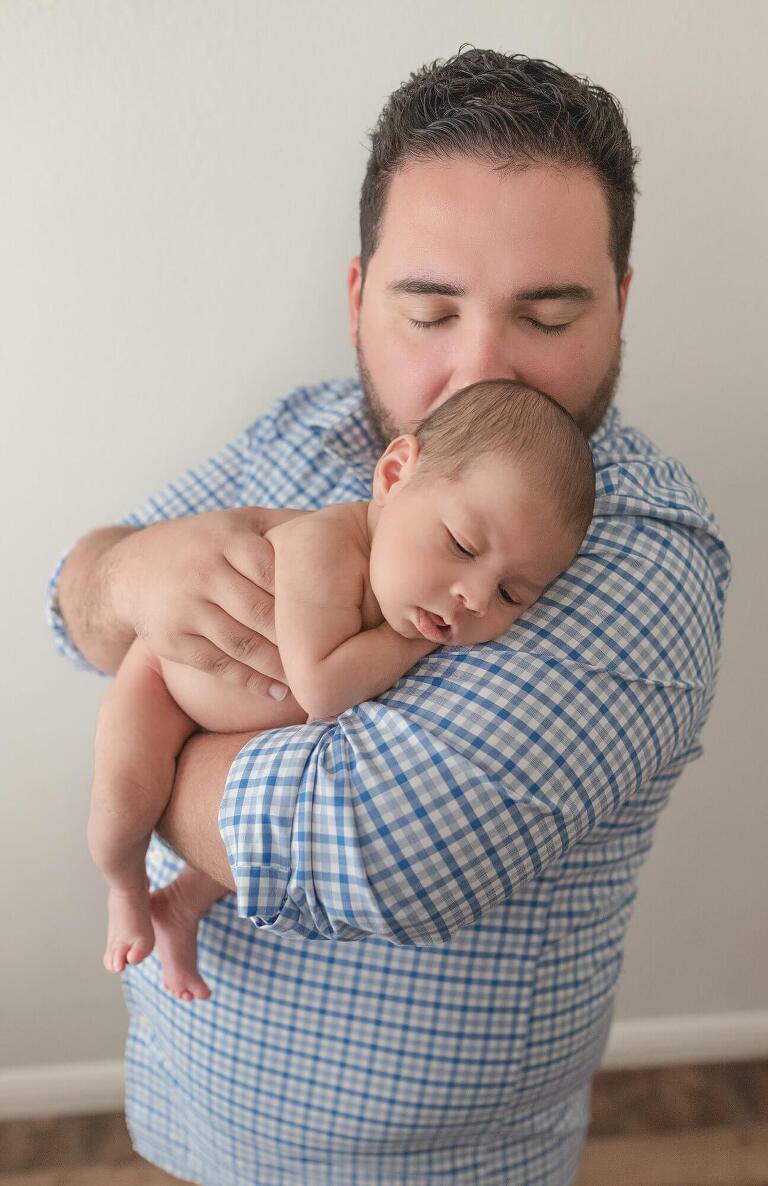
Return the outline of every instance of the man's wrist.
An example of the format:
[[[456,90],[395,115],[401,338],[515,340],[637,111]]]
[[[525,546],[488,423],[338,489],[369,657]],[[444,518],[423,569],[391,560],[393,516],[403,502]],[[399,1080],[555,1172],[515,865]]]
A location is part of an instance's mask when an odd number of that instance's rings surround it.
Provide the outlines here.
[[[135,618],[131,611],[128,591],[127,574],[123,562],[131,540],[140,529],[129,529],[106,548],[99,559],[97,584],[99,600],[98,609],[102,616],[102,625],[117,636],[130,642],[135,636]]]
[[[80,540],[71,551],[61,570],[57,598],[59,612],[74,645],[93,666],[106,673],[115,673],[135,634],[133,629],[114,604],[114,564],[113,549],[126,537],[138,530],[124,525],[96,530]]]

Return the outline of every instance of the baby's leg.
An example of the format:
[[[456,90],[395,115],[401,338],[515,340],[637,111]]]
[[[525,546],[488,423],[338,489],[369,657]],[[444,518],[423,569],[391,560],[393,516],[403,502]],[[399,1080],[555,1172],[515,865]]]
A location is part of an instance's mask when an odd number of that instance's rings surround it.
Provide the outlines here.
[[[163,987],[183,1001],[209,999],[211,992],[197,970],[197,932],[199,920],[215,901],[229,891],[204,873],[186,867],[174,881],[150,895],[151,914],[163,976]]]
[[[127,963],[138,964],[152,951],[154,940],[144,859],[152,830],[166,806],[173,786],[176,756],[197,725],[177,704],[165,687],[156,658],[139,639],[131,645],[102,703],[97,724],[95,748],[95,767],[88,831],[90,855],[109,883],[107,944],[103,962],[108,971],[121,972]]]

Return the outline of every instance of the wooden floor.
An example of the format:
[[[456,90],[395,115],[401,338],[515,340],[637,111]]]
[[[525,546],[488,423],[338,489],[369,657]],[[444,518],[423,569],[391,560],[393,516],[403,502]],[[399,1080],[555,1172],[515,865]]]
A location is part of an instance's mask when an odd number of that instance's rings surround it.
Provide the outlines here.
[[[595,1079],[589,1140],[576,1186],[768,1186],[768,1060],[704,1067],[683,1067],[655,1071],[603,1073]],[[0,1186],[169,1186],[180,1181],[153,1167],[133,1153],[122,1116],[101,1116],[7,1122],[0,1125]]]

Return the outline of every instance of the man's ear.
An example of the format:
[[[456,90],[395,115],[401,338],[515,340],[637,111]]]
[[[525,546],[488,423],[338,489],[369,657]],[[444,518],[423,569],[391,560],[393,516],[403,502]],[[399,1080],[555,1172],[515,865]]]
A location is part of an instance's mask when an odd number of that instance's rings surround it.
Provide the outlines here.
[[[620,324],[623,321],[630,286],[633,275],[633,268],[629,266],[619,286],[618,297]]]
[[[348,307],[350,339],[352,345],[356,347],[358,334],[360,310],[362,299],[362,270],[360,256],[355,256],[349,264],[347,279],[348,297]]]
[[[379,459],[374,472],[372,487],[373,498],[377,505],[382,506],[395,493],[406,485],[414,473],[421,450],[419,442],[413,434],[404,434],[393,439]]]

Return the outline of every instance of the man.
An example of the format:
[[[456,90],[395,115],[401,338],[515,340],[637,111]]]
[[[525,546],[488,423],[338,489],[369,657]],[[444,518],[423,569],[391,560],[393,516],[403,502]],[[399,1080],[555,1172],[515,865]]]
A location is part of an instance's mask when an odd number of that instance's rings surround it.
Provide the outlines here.
[[[420,663],[389,692],[330,721],[248,735],[195,735],[179,757],[175,791],[159,832],[181,857],[237,891],[216,904],[200,928],[200,968],[214,993],[210,1003],[181,1005],[164,994],[154,957],[123,976],[130,1014],[127,1117],[137,1151],[175,1175],[210,1186],[472,1183],[566,1186],[576,1172],[588,1117],[590,1083],[604,1048],[637,874],[669,790],[698,746],[714,687],[729,556],[703,499],[685,470],[621,421],[611,403],[619,371],[621,327],[629,289],[635,158],[620,108],[607,93],[544,62],[469,49],[417,73],[390,98],[376,128],[361,200],[361,252],[349,271],[350,322],[361,378],[293,392],[203,467],[190,471],[118,527],[92,532],[58,565],[51,582],[51,619],[69,656],[112,673],[136,632],[155,650],[266,694],[284,677],[274,643],[271,552],[261,535],[283,512],[251,507],[310,507],[367,497],[374,459],[382,445],[471,381],[507,376],[539,388],[563,404],[590,436],[598,482],[595,522],[574,565],[502,641],[467,650],[444,648]],[[147,860],[152,887],[166,887],[181,866],[177,856],[157,840]],[[178,908],[167,888],[153,898],[157,911]]]

